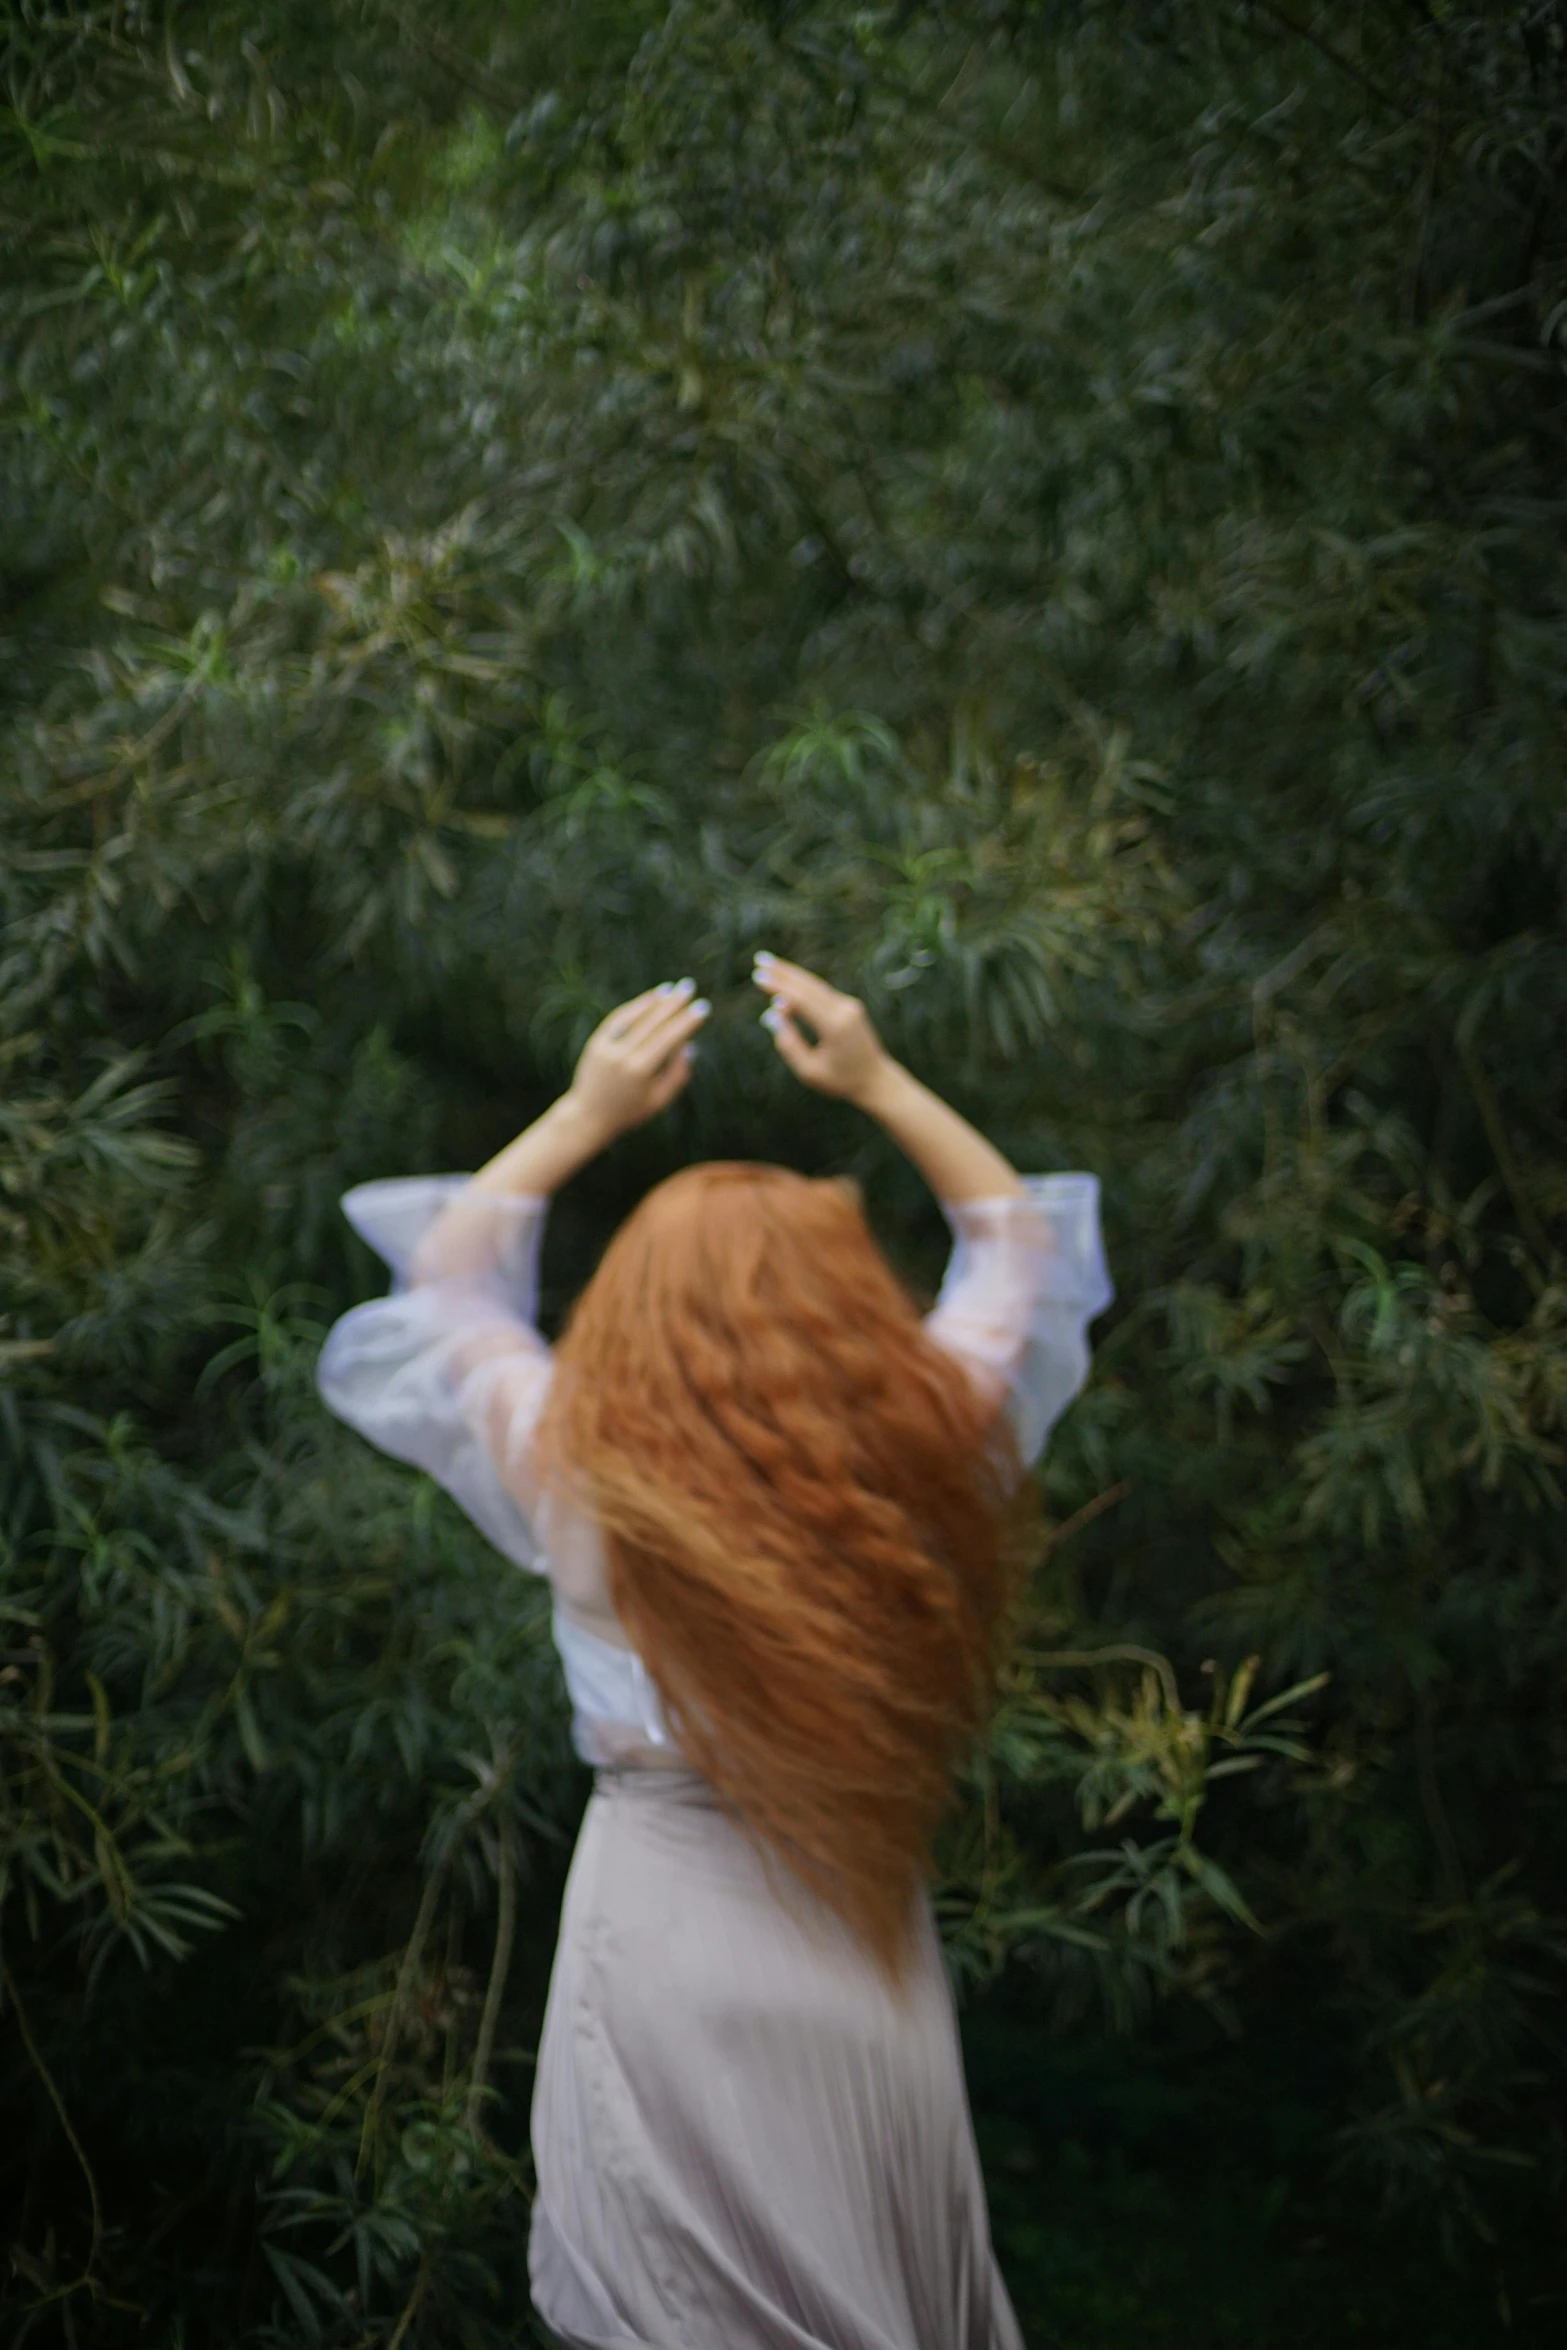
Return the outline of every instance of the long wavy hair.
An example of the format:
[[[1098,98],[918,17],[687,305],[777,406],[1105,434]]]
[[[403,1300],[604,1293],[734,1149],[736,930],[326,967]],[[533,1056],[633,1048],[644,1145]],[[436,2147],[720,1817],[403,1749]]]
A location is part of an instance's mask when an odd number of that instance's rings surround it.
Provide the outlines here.
[[[925,1335],[918,1309],[871,1237],[853,1187],[767,1165],[718,1161],[690,1167],[656,1186],[619,1230],[574,1307],[556,1352],[556,1379],[533,1444],[535,1472],[594,1512],[606,1538],[613,1606],[652,1678],[681,1751],[760,1846],[835,1911],[895,1982],[904,1975],[934,1832],[949,1798],[953,1766],[988,1707],[1020,1546],[1007,1538],[1018,1481],[998,1415],[958,1363]]]

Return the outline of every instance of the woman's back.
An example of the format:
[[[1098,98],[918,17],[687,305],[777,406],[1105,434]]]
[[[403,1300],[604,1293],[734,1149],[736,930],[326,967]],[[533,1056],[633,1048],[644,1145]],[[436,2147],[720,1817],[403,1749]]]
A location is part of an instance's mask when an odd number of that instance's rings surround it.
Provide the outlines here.
[[[667,1759],[668,1738],[647,1676],[594,1653],[597,1647],[631,1653],[637,1644],[616,1608],[610,1551],[589,1497],[573,1497],[569,1473],[553,1484],[541,1475],[534,1441],[558,1397],[561,1348],[552,1351],[535,1326],[538,1254],[549,1203],[542,1194],[477,1195],[469,1179],[456,1176],[370,1182],[345,1197],[345,1214],[393,1272],[393,1294],[353,1310],[334,1327],[318,1370],[329,1406],[381,1448],[435,1475],[504,1556],[551,1581],[579,1751],[588,1762],[627,1758],[634,1730],[652,1759]],[[1109,1298],[1098,1231],[1096,1181],[1085,1175],[1028,1178],[1017,1195],[943,1205],[955,1240],[937,1303],[922,1323],[908,1300],[887,1320],[907,1356],[922,1337],[972,1388],[977,1428],[991,1412],[1021,1468],[1027,1466],[1087,1369],[1086,1323]],[[835,1386],[827,1349],[816,1367],[816,1409],[825,1425],[853,1410],[854,1397]],[[637,1312],[633,1301],[601,1292],[597,1350],[611,1357],[617,1321]],[[793,1179],[833,1216],[859,1220],[838,1186]],[[613,1384],[600,1384],[601,1443],[614,1444],[618,1409]],[[736,1552],[747,1534],[742,1496],[732,1501]],[[883,1637],[897,1637],[889,1614]]]

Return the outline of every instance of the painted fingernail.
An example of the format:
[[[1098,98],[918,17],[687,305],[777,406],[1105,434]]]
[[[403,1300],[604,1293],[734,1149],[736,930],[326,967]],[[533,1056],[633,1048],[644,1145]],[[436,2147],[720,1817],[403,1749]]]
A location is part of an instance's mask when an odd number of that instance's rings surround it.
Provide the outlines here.
[[[711,1005],[708,999],[699,998],[690,1006],[691,1012],[704,1016],[711,1012]]]
[[[660,998],[666,998],[675,991],[675,983],[665,981],[656,987],[655,994]]]
[[[761,1016],[761,1025],[776,1034],[782,1025],[783,1015],[779,1006],[774,1002]]]
[[[688,977],[684,977],[674,984],[673,992],[683,996],[691,993],[695,985],[694,979]]]
[[[771,967],[776,959],[767,950],[755,950],[752,961],[758,966],[764,968]]]

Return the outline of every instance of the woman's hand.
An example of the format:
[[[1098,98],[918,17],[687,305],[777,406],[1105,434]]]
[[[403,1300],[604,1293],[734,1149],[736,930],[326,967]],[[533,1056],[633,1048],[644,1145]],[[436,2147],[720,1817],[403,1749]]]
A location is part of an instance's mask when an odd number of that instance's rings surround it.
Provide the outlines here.
[[[848,1099],[875,1118],[921,1170],[940,1199],[949,1204],[1023,1194],[1024,1185],[1003,1154],[884,1050],[862,1004],[804,969],[759,952],[752,978],[773,999],[763,1016],[782,1058],[803,1081],[827,1093]],[[794,1024],[793,1012],[802,1012],[821,1040],[813,1047]]]
[[[566,1096],[583,1125],[607,1141],[655,1116],[680,1093],[689,1080],[692,1058],[690,1041],[707,1017],[711,1007],[705,999],[692,1000],[694,983],[688,979],[651,989],[610,1012],[584,1046]]]
[[[868,1103],[882,1074],[892,1065],[860,1000],[841,992],[811,972],[758,951],[752,978],[773,999],[761,1019],[771,1032],[778,1052],[796,1076],[817,1090],[864,1105]],[[820,1039],[813,1047],[795,1024],[794,1013],[803,1013]]]

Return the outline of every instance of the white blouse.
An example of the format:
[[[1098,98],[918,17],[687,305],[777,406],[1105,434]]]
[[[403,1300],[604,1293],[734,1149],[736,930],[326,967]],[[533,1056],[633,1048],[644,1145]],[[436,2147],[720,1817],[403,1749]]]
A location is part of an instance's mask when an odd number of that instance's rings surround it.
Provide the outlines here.
[[[329,1332],[316,1375],[327,1406],[382,1450],[429,1473],[451,1494],[490,1542],[517,1566],[549,1577],[553,1594],[553,1631],[573,1709],[573,1743],[588,1763],[678,1761],[651,1681],[613,1613],[604,1546],[596,1525],[532,1481],[526,1452],[551,1382],[552,1352],[535,1325],[538,1256],[548,1199],[475,1190],[465,1175],[371,1181],[350,1191],[341,1203],[350,1223],[392,1270],[392,1293],[346,1312]],[[1006,1411],[1024,1466],[1037,1459],[1051,1427],[1086,1380],[1088,1324],[1111,1300],[1093,1175],[1026,1176],[1023,1194],[942,1205],[955,1240],[940,1293],[924,1327]]]

